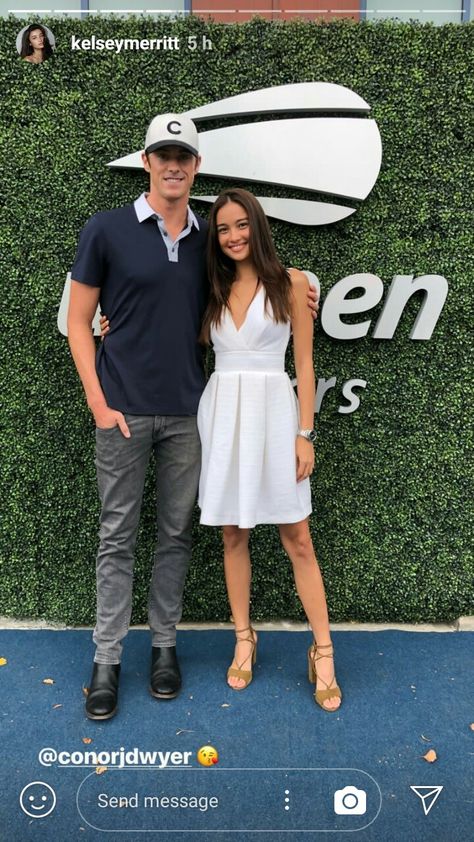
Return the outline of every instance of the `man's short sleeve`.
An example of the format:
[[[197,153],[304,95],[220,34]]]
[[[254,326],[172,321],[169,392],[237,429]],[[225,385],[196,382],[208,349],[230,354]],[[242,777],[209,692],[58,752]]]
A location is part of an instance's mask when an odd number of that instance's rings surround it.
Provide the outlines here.
[[[101,287],[104,281],[106,268],[105,249],[105,238],[98,219],[98,215],[94,215],[86,224],[80,234],[76,256],[71,271],[72,280],[94,287]]]

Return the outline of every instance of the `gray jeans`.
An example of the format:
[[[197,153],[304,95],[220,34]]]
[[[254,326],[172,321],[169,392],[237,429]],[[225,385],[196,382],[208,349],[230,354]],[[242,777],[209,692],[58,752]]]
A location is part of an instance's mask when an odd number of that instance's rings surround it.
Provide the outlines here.
[[[120,662],[123,639],[127,633],[131,617],[134,555],[145,477],[152,450],[156,459],[157,544],[149,594],[148,617],[152,635],[152,645],[166,647],[175,645],[177,623],[181,619],[183,590],[191,553],[191,525],[200,471],[200,443],[195,416],[142,416],[125,414],[131,435],[129,439],[125,438],[117,427],[106,430],[96,428],[96,463],[99,491],[102,506],[99,536],[100,542],[97,560],[97,621],[93,636],[96,647],[95,662],[115,665]]]

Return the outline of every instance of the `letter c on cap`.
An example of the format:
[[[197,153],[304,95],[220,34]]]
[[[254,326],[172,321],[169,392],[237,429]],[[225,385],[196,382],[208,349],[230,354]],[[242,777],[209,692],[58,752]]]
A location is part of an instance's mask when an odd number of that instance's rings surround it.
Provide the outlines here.
[[[170,121],[172,122],[168,123],[167,128],[168,132],[175,135],[181,134],[181,128],[181,124],[177,121]],[[176,126],[180,127],[179,129],[173,129],[172,126]]]

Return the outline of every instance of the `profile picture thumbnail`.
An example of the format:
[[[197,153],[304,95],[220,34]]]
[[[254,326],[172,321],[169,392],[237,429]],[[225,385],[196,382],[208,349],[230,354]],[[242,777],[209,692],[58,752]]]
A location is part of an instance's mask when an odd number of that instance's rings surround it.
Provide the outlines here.
[[[22,29],[18,34],[16,40],[16,48],[21,58],[25,61],[38,64],[43,62],[52,56],[55,45],[55,37],[49,28],[41,24],[35,23],[31,23]]]

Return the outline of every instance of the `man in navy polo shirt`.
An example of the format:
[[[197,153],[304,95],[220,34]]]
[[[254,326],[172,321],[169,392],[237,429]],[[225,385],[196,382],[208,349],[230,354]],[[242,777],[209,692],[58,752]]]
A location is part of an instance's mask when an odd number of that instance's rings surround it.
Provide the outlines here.
[[[157,518],[157,546],[149,595],[149,622],[152,633],[151,693],[158,699],[172,699],[179,693],[181,678],[176,656],[176,625],[181,618],[182,594],[191,551],[191,521],[200,470],[200,445],[196,423],[197,406],[205,384],[202,352],[197,340],[208,293],[205,265],[206,222],[191,211],[188,202],[193,180],[199,169],[198,134],[192,121],[181,115],[166,114],[156,117],[148,128],[142,162],[150,177],[150,190],[129,206],[95,214],[83,228],[73,269],[68,324],[69,344],[96,426],[96,464],[101,505],[100,542],[97,560],[97,621],[93,636],[96,647],[93,672],[86,704],[87,717],[106,720],[116,713],[122,642],[128,630],[131,612],[134,554],[145,476],[152,450],[156,458]],[[112,327],[97,353],[90,326],[99,301]]]

